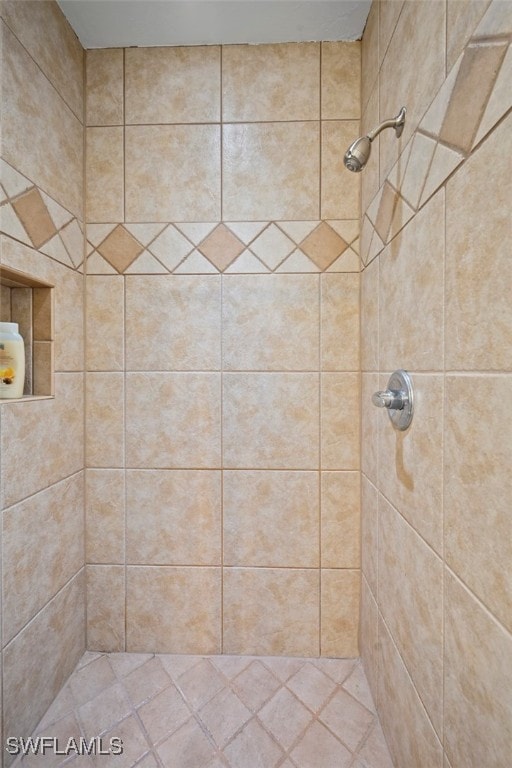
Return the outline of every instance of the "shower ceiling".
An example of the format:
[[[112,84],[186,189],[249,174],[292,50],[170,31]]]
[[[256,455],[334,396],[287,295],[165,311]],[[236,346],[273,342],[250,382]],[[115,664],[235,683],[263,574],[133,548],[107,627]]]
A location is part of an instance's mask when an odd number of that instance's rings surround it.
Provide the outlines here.
[[[342,40],[353,40],[361,38],[372,0],[58,0],[59,5],[85,48],[246,43],[258,43]]]

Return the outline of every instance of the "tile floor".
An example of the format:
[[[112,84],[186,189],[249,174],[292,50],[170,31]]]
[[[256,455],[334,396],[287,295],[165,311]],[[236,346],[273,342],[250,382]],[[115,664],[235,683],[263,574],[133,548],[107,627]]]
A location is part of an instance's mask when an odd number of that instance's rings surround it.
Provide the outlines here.
[[[100,654],[87,652],[33,734],[57,737],[60,750],[71,739],[101,737],[104,752],[113,736],[122,738],[124,749],[122,756],[107,755],[60,757],[49,751],[44,755],[31,755],[15,760],[15,768],[50,767],[64,763],[71,768],[78,768],[77,762],[91,768],[227,768],[393,768],[361,664],[358,660],[280,658],[274,657],[158,655],[146,654]]]

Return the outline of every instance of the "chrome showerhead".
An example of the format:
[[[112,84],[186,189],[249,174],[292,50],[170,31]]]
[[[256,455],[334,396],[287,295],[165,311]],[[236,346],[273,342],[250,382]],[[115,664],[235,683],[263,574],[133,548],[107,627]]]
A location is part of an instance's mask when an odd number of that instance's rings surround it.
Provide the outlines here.
[[[344,163],[348,170],[355,172],[360,172],[365,166],[370,156],[371,150],[371,139],[367,136],[356,139],[350,146],[344,156]]]
[[[402,107],[397,117],[383,122],[375,129],[366,135],[355,140],[349,147],[344,156],[344,163],[348,170],[355,172],[360,172],[365,166],[371,154],[371,144],[374,138],[383,130],[390,127],[394,128],[397,138],[401,137],[405,120],[406,108]]]

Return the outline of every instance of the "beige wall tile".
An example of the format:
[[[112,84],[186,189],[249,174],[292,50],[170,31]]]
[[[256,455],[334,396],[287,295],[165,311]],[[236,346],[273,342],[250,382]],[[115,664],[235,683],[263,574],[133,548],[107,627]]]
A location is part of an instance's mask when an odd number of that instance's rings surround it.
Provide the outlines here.
[[[508,256],[512,243],[509,206],[511,191],[511,178],[505,163],[495,163],[496,152],[512,153],[511,116],[496,129],[447,184],[446,204],[446,365],[448,370],[511,370],[509,335],[512,331],[512,311],[507,293],[502,287],[512,281],[512,265]],[[492,254],[492,269],[489,264],[489,254]]]
[[[126,432],[126,461],[129,468],[214,468],[220,466],[221,437],[220,432],[220,374],[170,373],[131,373],[126,376],[127,398]]]
[[[321,563],[323,568],[358,568],[360,564],[360,487],[359,472],[323,472],[321,478]]]
[[[404,0],[382,0],[379,3],[379,30],[378,37],[379,67],[386,53],[392,36],[395,30],[399,17],[404,5]]]
[[[230,122],[317,120],[319,115],[320,48],[319,43],[282,43],[280,44],[238,45],[224,46],[222,52],[222,99],[223,121]]]
[[[380,188],[380,170],[379,166],[380,152],[380,138],[378,135],[372,142],[371,156],[361,176],[361,208],[362,212],[367,211],[368,207]],[[375,84],[362,115],[360,131],[360,135],[365,135],[379,125],[379,91],[378,84]],[[355,140],[355,136],[350,142]]]
[[[126,221],[214,221],[220,219],[220,127],[212,125],[178,125],[170,126],[131,126],[126,128]]]
[[[382,419],[379,410],[373,406],[371,398],[374,392],[381,390],[379,374],[367,374],[363,373],[361,379],[361,387],[362,391],[361,400],[361,468],[374,485],[378,486],[379,452],[379,430],[388,426],[386,420]]]
[[[384,619],[439,737],[442,738],[442,697],[443,681],[442,677],[443,633],[443,564],[441,559],[431,550],[387,501],[380,495],[379,502],[379,538],[378,591],[380,608]]]
[[[41,196],[37,188],[33,188],[19,197],[13,203],[13,207],[22,224],[29,235],[34,247],[38,248],[52,237],[56,233],[56,229]]]
[[[86,97],[86,124],[90,126],[115,125],[123,125],[124,109],[124,91],[123,72],[124,54],[123,49],[114,48],[112,49],[92,49],[86,51],[86,76],[87,80]]]
[[[127,473],[126,559],[128,564],[161,565],[221,565],[221,473],[217,471],[198,470],[132,470]]]
[[[35,341],[33,344],[33,380],[32,393],[35,395],[53,395],[54,391],[54,355],[53,342],[43,342]]]
[[[127,568],[127,650],[131,652],[176,653],[198,654],[219,653],[221,649],[221,583],[220,568],[132,567]]]
[[[361,274],[361,366],[363,371],[377,371],[379,364],[379,307],[378,303],[379,293],[379,260],[375,259]]]
[[[90,222],[116,222],[124,220],[124,143],[122,127],[99,127],[86,129],[86,220]]]
[[[262,655],[316,656],[319,652],[318,638],[319,590],[319,578],[317,570],[229,568],[224,570],[224,653],[240,653]]]
[[[321,115],[322,119],[359,119],[361,112],[360,102],[361,76],[361,44],[358,40],[354,42],[323,42],[321,49],[322,53],[321,74]]]
[[[360,369],[359,356],[359,301],[360,281],[359,274],[323,274],[320,279],[321,291],[321,364],[322,370],[335,371],[356,371]]]
[[[393,130],[383,132],[380,141],[381,179],[382,182],[412,135],[424,113],[436,94],[445,78],[445,43],[446,11],[444,3],[428,3],[406,2],[403,7],[381,67],[380,78],[380,120],[396,116],[402,104],[407,107],[407,116],[402,136],[398,141]],[[421,70],[416,66],[411,66],[411,62],[421,62]],[[397,92],[398,82],[401,88]]]
[[[124,361],[124,279],[120,276],[98,276],[88,275],[86,281],[86,366],[88,371],[119,371],[123,369]]]
[[[86,539],[86,563],[124,563],[125,513],[125,487],[124,470],[104,469],[86,469]]]
[[[85,581],[82,571],[60,591],[11,643],[3,651],[4,734],[31,734],[33,730],[66,681],[85,650]]]
[[[53,293],[51,289],[45,288],[33,288],[31,292],[32,296],[33,328],[34,340],[41,341],[50,341],[54,339]]]
[[[379,60],[379,19],[382,3],[372,3],[366,24],[361,45],[361,109],[365,109],[370,95],[377,80],[378,75],[381,62]]]
[[[125,581],[124,566],[88,565],[86,571],[87,609],[87,650],[110,652],[122,652],[125,648]]]
[[[125,81],[126,95],[126,124],[146,124],[220,122],[220,46],[207,46],[135,48],[126,49]]]
[[[379,677],[378,692],[379,714],[393,762],[401,768],[413,765],[418,768],[443,768],[443,750],[416,690],[384,622],[380,618],[379,625]]]
[[[223,561],[225,565],[280,567],[319,567],[318,541],[319,533],[319,499],[318,476],[314,472],[248,471],[239,470],[223,472]]]
[[[360,598],[360,570],[330,570],[322,569],[321,577],[321,655],[336,657],[355,657],[359,655],[358,640],[359,623],[358,618]]]
[[[84,292],[83,275],[53,262],[52,271],[56,285],[54,291],[54,339],[55,371],[82,371],[84,367],[84,316],[83,312],[84,302]]]
[[[379,488],[386,497],[438,553],[442,553],[442,451],[443,439],[441,418],[444,388],[442,375],[425,375],[413,373],[415,411],[412,424],[405,433],[398,431],[392,426],[387,413],[381,413],[386,409],[376,409],[381,422],[379,433],[379,455],[380,469]],[[380,388],[384,389],[387,382],[387,376],[381,377]]]
[[[3,502],[6,507],[82,469],[84,464],[83,451],[83,383],[81,374],[55,374],[55,399],[1,405],[3,411],[1,440],[2,458]],[[27,466],[27,445],[30,445],[30,472],[20,472],[20,467]]]
[[[363,473],[361,480],[361,552],[362,570],[369,587],[376,597],[378,594],[378,525],[379,499],[377,489]]]
[[[314,275],[231,275],[223,278],[223,366],[228,370],[317,370],[319,357],[318,339],[319,317],[319,292],[318,277]]]
[[[395,240],[385,249],[380,258],[379,303],[380,351],[380,364],[382,369],[391,371],[398,368],[424,370],[438,370],[442,368],[443,354],[443,302],[444,232],[444,193],[442,189],[412,220]],[[405,286],[415,285],[415,290],[406,290]]]
[[[373,595],[363,574],[361,580],[360,630],[359,635],[359,643],[360,653],[365,673],[368,680],[375,702],[377,698],[378,682],[378,611],[377,604]]]
[[[2,152],[3,158],[76,215],[80,216],[82,209],[82,125],[43,74],[37,65],[6,26],[2,22],[3,46],[3,91],[2,96],[4,111],[2,138]]]
[[[128,370],[220,370],[221,338],[221,285],[220,276],[130,276],[126,278],[126,365]]]
[[[86,377],[86,440],[85,445],[87,467],[122,467],[124,460],[124,375],[120,373],[105,373],[88,373]]]
[[[472,35],[482,17],[490,4],[490,0],[448,0],[447,5],[447,29],[446,52],[446,72],[449,72]]]
[[[446,379],[445,454],[444,502],[445,514],[445,557],[448,564],[510,631],[512,631],[512,587],[509,576],[509,567],[512,557],[512,523],[510,512],[512,485],[510,474],[510,459],[512,448],[512,427],[509,419],[503,419],[502,407],[509,403],[512,392],[512,376],[457,377],[451,376]]]
[[[295,122],[283,124],[276,123],[225,125],[223,129],[223,219],[250,221],[256,220],[295,219],[303,220],[318,219],[319,205],[319,142],[318,123]],[[335,213],[330,218],[352,218]]]
[[[335,219],[349,219],[358,218],[360,214],[360,178],[359,174],[348,171],[343,164],[343,157],[347,148],[359,135],[359,121],[343,120],[345,121],[331,121],[322,123],[321,208],[320,218]]]
[[[321,464],[323,469],[359,469],[359,445],[360,433],[359,418],[360,378],[358,373],[343,374],[327,373],[321,375]]]
[[[488,762],[500,768],[505,768],[510,760],[512,737],[509,726],[512,716],[512,701],[510,695],[512,687],[512,670],[508,661],[512,653],[512,638],[478,603],[462,584],[447,570],[446,575],[445,608],[445,675],[444,686],[445,708],[445,746],[448,757],[453,768],[478,768]]]
[[[79,473],[33,496],[3,513],[3,583],[3,639],[5,644],[46,604],[83,565],[83,518],[80,512],[84,500],[83,474]]]
[[[225,374],[223,378],[223,457],[225,466],[232,468],[312,469],[318,468],[318,421],[319,417],[318,394],[318,376],[314,374],[273,374],[254,373],[250,374]]]
[[[21,3],[16,0],[8,0],[2,4],[1,16],[79,120],[82,120],[83,106],[83,60],[84,52],[77,37],[57,3],[29,0]]]

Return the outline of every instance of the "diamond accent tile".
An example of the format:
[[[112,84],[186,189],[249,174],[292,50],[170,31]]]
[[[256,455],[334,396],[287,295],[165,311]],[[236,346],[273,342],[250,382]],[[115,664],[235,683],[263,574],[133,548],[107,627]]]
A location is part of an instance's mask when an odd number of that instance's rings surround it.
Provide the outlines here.
[[[132,264],[125,270],[125,274],[168,274],[168,270],[151,254],[146,250],[132,262]]]
[[[216,222],[212,222],[208,223],[177,223],[176,226],[196,247],[200,243],[216,228],[217,224]]]
[[[199,251],[220,271],[224,271],[234,259],[244,251],[245,246],[224,224],[220,224],[198,246]]]
[[[507,43],[501,42],[493,44],[471,44],[466,47],[443,122],[439,136],[443,142],[459,148],[466,153],[470,150],[486,105],[493,88],[496,77],[501,65],[507,49]]]
[[[253,241],[267,226],[269,222],[227,222],[226,225],[241,241],[247,245]]]
[[[247,274],[264,273],[268,273],[270,270],[253,254],[247,248],[240,256],[235,259],[225,271],[225,273]]]
[[[297,244],[301,243],[317,226],[320,222],[318,221],[279,221],[279,227]]]
[[[300,245],[302,251],[322,270],[326,269],[349,245],[325,222],[322,222]]]
[[[23,194],[14,201],[12,205],[23,226],[28,234],[34,246],[38,248],[56,234],[56,228],[50,216],[41,196],[38,189],[34,187],[27,192]]]
[[[86,224],[86,236],[88,241],[95,247],[99,246],[116,227],[116,224],[110,224],[101,223],[97,224]]]
[[[348,248],[341,256],[336,259],[326,271],[328,273],[336,272],[337,273],[343,272],[344,273],[352,273],[360,271],[360,260],[359,256],[352,248]]]
[[[315,264],[298,248],[274,271],[277,273],[315,273],[320,272],[319,267]]]
[[[193,250],[193,246],[190,241],[179,232],[173,225],[169,225],[149,246],[150,252],[154,255],[171,271],[177,267],[184,258]]]
[[[83,234],[80,229],[76,218],[66,225],[60,232],[60,236],[69,255],[73,264],[77,267],[83,260]]]
[[[434,152],[436,145],[435,141],[417,132],[413,139],[409,157],[402,183],[399,189],[400,193],[411,206],[416,209],[418,206],[421,194]]]
[[[121,225],[117,225],[115,228],[98,247],[99,252],[119,273],[123,273],[128,266],[137,258],[143,250],[143,246]]]
[[[378,212],[375,224],[376,229],[383,242],[386,243],[388,239],[388,235],[398,197],[397,192],[385,181],[383,188]]]
[[[94,251],[87,259],[87,274],[117,274],[117,272],[98,252]]]
[[[40,247],[41,252],[54,259],[66,265],[66,266],[74,268],[74,265],[66,249],[63,244],[59,234],[57,234],[44,245]]]
[[[178,267],[174,269],[174,274],[218,274],[218,271],[212,263],[201,254],[198,250],[194,250]]]
[[[438,142],[428,174],[419,205],[423,205],[443,183],[454,170],[463,162],[464,158],[462,155],[439,143]]]
[[[492,129],[497,122],[512,106],[512,91],[510,84],[512,81],[512,45],[510,45],[500,70],[495,84],[487,105],[476,136],[473,143],[473,147]]]
[[[7,194],[10,198],[14,198],[32,187],[33,183],[20,174],[11,166],[2,159],[0,162],[0,177],[4,188]]]
[[[283,260],[287,256],[294,250],[295,246],[294,242],[289,238],[274,224],[270,224],[257,238],[251,245],[251,250],[272,270],[276,268]]]
[[[74,215],[60,205],[44,192],[40,191],[43,201],[56,228],[60,229],[70,222],[74,217]]]
[[[352,245],[353,241],[358,237],[360,224],[358,219],[354,220],[328,220],[327,222],[332,229],[347,243]]]
[[[147,246],[161,233],[164,228],[164,225],[160,223],[141,223],[131,224],[125,223],[124,225],[125,229],[133,235],[142,245]]]

